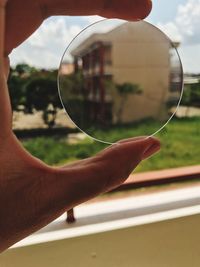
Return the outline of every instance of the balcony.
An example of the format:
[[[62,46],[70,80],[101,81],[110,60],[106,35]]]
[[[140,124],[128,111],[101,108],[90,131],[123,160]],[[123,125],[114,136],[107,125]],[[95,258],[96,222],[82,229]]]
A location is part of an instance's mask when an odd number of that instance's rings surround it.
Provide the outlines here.
[[[125,267],[138,266],[142,267],[179,266],[199,266],[199,254],[200,232],[199,228],[200,222],[200,185],[198,177],[200,166],[193,167],[183,168],[168,171],[152,172],[147,176],[151,178],[155,177],[154,182],[158,184],[160,179],[170,180],[170,186],[169,184],[158,188],[154,187],[140,189],[117,193],[110,196],[105,195],[95,201],[81,205],[75,209],[76,222],[72,224],[66,224],[64,215],[31,236],[18,243],[0,256],[0,260],[1,266],[11,267],[36,266],[60,266],[58,267],[67,266],[86,267],[103,266]],[[177,177],[185,179],[190,177],[197,180],[192,182],[175,184],[171,184]],[[135,181],[141,184],[145,182],[145,174],[142,182],[142,174],[136,174]],[[126,185],[130,186],[132,177],[131,176]],[[181,173],[186,175],[181,176]]]
[[[85,69],[83,70],[83,74],[85,77],[89,77],[100,76],[100,66],[101,65],[97,64],[93,67],[89,67],[91,68]],[[111,64],[105,64],[104,67],[104,71],[103,75],[112,75],[113,71],[113,68]]]

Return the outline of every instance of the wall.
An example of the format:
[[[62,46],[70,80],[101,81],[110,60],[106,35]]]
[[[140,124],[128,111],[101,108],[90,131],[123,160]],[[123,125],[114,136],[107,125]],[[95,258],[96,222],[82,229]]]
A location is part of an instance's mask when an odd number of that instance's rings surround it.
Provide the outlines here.
[[[0,267],[6,267],[73,267],[134,267],[199,267],[200,265],[200,214],[176,219],[117,230],[75,238],[46,243],[9,250],[0,256]]]
[[[123,113],[123,122],[130,122],[147,117],[152,117],[158,119],[164,119],[167,115],[165,105],[169,95],[169,76],[170,72],[169,57],[169,42],[155,43],[150,41],[145,43],[131,43],[125,40],[119,42],[117,41],[113,42],[113,49],[112,53],[113,61],[113,68],[112,72],[114,81],[118,84],[122,84],[127,82],[139,85],[142,91],[141,95],[129,94],[128,96]],[[117,110],[120,103],[120,101],[115,100],[115,106],[113,111]]]

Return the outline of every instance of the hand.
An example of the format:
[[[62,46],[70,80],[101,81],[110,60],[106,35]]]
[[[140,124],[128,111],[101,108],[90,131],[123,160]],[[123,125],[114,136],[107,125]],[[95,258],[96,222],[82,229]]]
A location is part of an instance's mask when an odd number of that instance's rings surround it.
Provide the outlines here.
[[[109,147],[93,157],[59,168],[55,168],[48,166],[28,153],[22,146],[16,138],[12,131],[11,124],[11,112],[6,81],[6,74],[2,64],[0,64],[0,121],[1,125],[0,138],[0,225],[0,251],[4,250],[16,242],[49,223],[64,212],[69,209],[99,194],[107,191],[121,184],[129,175],[134,168],[138,165],[140,161],[150,156],[160,149],[159,141],[153,138],[147,138],[143,137],[125,140]],[[90,0],[85,1],[77,0],[75,8],[73,1],[63,0],[42,0],[34,1],[10,0],[7,4],[6,15],[5,50],[7,54],[25,39],[42,23],[43,19],[51,15],[68,14],[98,14],[106,16],[114,16],[137,19],[142,18],[149,13],[151,6],[150,1],[144,0],[123,0],[123,4],[119,1],[114,1],[113,5],[105,5],[108,1],[99,1]],[[3,55],[1,55],[0,62],[3,62]],[[3,29],[0,27],[2,39]]]

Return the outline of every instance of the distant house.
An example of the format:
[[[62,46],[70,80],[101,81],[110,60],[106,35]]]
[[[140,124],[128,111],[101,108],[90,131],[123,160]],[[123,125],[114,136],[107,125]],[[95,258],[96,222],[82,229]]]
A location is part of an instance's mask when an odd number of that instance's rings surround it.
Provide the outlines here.
[[[181,78],[180,71],[181,67],[173,51],[170,43],[163,33],[159,32],[152,27],[147,23],[136,22],[132,23],[124,23],[108,32],[93,34],[77,46],[70,54],[74,57],[75,71],[82,70],[84,79],[84,88],[87,92],[87,98],[88,104],[92,107],[88,110],[95,119],[109,120],[113,124],[117,123],[117,113],[120,109],[122,98],[126,99],[119,91],[109,88],[109,81],[115,84],[120,84],[129,83],[137,85],[141,88],[141,94],[127,94],[126,101],[121,114],[123,123],[128,123],[150,117],[161,120],[166,118],[167,110],[167,103],[172,100],[177,101],[180,95],[180,86]],[[175,46],[179,46],[176,42]]]
[[[184,84],[185,86],[199,83],[200,79],[200,77],[196,76],[198,77],[194,77],[191,75],[185,75],[184,78]]]
[[[74,64],[69,62],[64,62],[61,64],[60,73],[62,73],[62,75],[71,75],[69,74],[74,73]]]

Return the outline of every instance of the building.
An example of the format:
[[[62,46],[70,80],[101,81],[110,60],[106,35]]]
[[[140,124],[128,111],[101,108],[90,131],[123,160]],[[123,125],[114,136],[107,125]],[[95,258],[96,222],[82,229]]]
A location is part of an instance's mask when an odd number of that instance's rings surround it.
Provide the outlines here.
[[[87,107],[83,111],[90,115],[91,125],[95,122],[99,122],[106,125],[118,123],[130,123],[147,118],[152,118],[162,120],[168,116],[167,103],[177,104],[182,88],[182,68],[175,50],[173,46],[164,34],[146,22],[129,22],[121,25],[105,33],[94,33],[72,50],[71,54],[74,58],[75,72],[82,71],[84,82],[82,93]],[[131,84],[140,88],[140,94],[133,90],[128,92],[125,90],[120,91],[118,85],[124,85]],[[179,46],[176,42],[174,46]]]
[[[73,73],[74,71],[74,64],[69,62],[64,62],[61,64],[60,73],[62,73],[62,75],[69,75]]]

